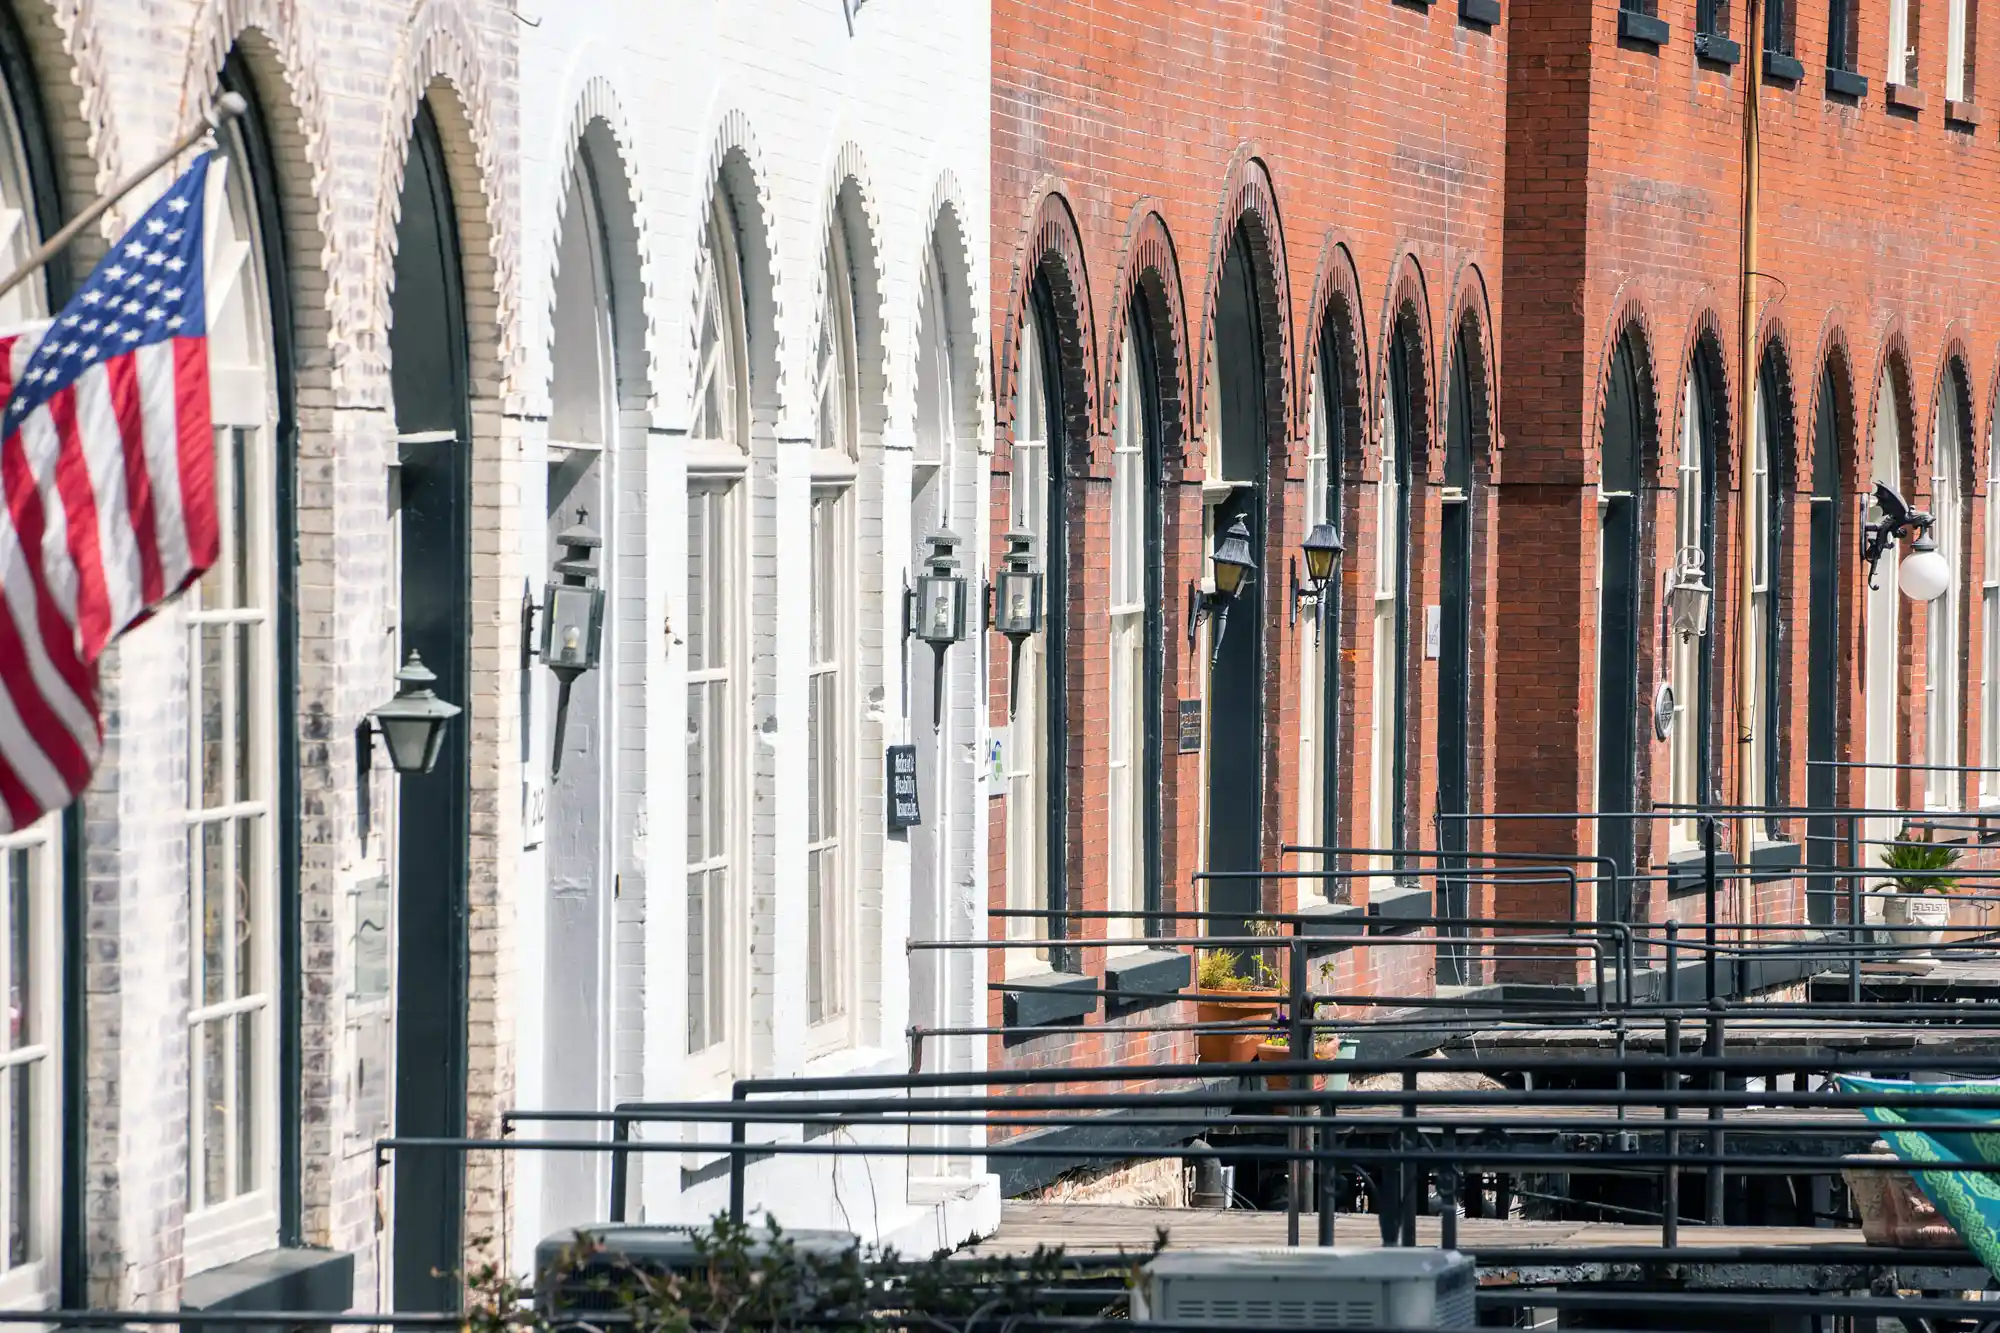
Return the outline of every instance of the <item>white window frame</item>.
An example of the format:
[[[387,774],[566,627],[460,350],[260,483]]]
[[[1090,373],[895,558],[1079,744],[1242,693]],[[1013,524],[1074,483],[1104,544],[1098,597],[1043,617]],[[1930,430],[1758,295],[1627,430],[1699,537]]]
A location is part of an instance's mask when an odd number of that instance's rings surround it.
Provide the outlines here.
[[[50,814],[27,828],[0,838],[0,992],[10,996],[10,1032],[0,1062],[0,1306],[21,1310],[54,1305],[59,1293],[57,1265],[60,1213],[62,1108],[60,1071],[62,1050],[61,973],[63,962],[61,919],[62,865],[61,814]],[[0,258],[11,272],[27,259],[40,241],[26,166],[27,158],[7,88],[0,82]],[[43,283],[36,278],[19,284],[0,301],[0,322],[14,328],[48,316]],[[29,859],[26,939],[16,938],[13,857],[25,852]],[[28,1132],[24,1139],[16,1130],[18,1071],[28,1071]],[[15,995],[15,959],[24,954],[30,989],[24,997]],[[24,1199],[28,1238],[16,1260],[17,1203]],[[30,1031],[19,1032],[21,1000],[26,999]]]
[[[1918,34],[1913,30],[1910,21],[1910,0],[1890,0],[1888,30],[1889,49],[1888,56],[1888,82],[1897,85],[1910,85],[1915,83],[1919,72]]]
[[[690,519],[698,501],[711,511],[714,529],[702,592],[702,610],[715,619],[714,646],[724,660],[693,667],[697,579],[692,568],[683,586],[682,624],[688,627],[687,687],[690,709],[700,693],[721,696],[714,712],[722,721],[706,733],[717,742],[708,794],[723,809],[712,825],[715,835],[698,858],[689,850],[684,920],[691,934],[696,876],[721,880],[720,902],[704,898],[708,984],[698,990],[695,969],[689,968],[688,1073],[699,1085],[723,1082],[747,1062],[748,885],[746,712],[747,620],[741,598],[730,591],[748,588],[744,513],[748,458],[748,350],[736,224],[725,188],[718,181],[711,205],[697,310],[698,350],[693,426],[688,445],[687,484]],[[705,1010],[707,1040],[696,1045],[693,1009]],[[690,958],[696,941],[687,939]]]
[[[1969,29],[1969,0],[1947,0],[1947,61],[1945,81],[1947,99],[1951,101],[1966,101],[1969,93],[1966,76],[1976,37]]]
[[[1146,468],[1143,384],[1137,344],[1143,329],[1135,314],[1129,315],[1121,354],[1113,448],[1110,530],[1111,562],[1110,623],[1107,911],[1137,913],[1146,909],[1144,808],[1146,709],[1155,703],[1146,694],[1148,506],[1151,502]],[[1104,933],[1107,938],[1131,940],[1146,936],[1145,922],[1137,917],[1107,918]]]
[[[1934,517],[1930,537],[1951,572],[1945,591],[1926,605],[1925,764],[1956,765],[1959,761],[1959,669],[1962,664],[1959,614],[1961,554],[1963,549],[1961,489],[1963,430],[1955,370],[1947,368],[1933,412],[1931,511]],[[1963,784],[1960,774],[1930,770],[1925,773],[1925,805],[1932,809],[1956,809],[1962,804]]]
[[[1012,911],[1038,911],[1044,908],[1049,861],[1048,826],[1046,710],[1048,706],[1043,650],[1045,632],[1025,637],[1014,660],[1015,709],[1009,721],[1006,751],[1007,815],[1006,905]],[[1047,419],[1040,334],[1031,302],[1022,323],[1014,409],[1009,498],[1011,531],[1030,534],[1039,569],[1048,570],[1051,423]],[[1006,974],[1017,975],[1048,966],[1048,949],[1004,949]],[[1009,916],[1003,938],[1014,940],[1049,938],[1047,917]],[[1044,624],[1052,590],[1044,586]]]
[[[1705,641],[1699,633],[1685,638],[1675,633],[1670,648],[1676,701],[1674,726],[1669,743],[1669,802],[1686,805],[1701,799],[1700,707],[1701,665]],[[1703,532],[1704,464],[1696,374],[1691,370],[1684,382],[1676,496],[1675,553],[1691,547],[1702,551],[1705,577],[1713,588],[1716,578]],[[1670,853],[1694,845],[1698,839],[1699,820],[1691,818],[1669,820]]]
[[[811,463],[810,614],[808,657],[808,844],[807,848],[808,1048],[815,1055],[853,1045],[857,1001],[855,862],[860,848],[854,817],[854,766],[858,737],[853,698],[857,687],[855,515],[858,468],[858,366],[852,269],[843,226],[836,220],[829,233],[823,279],[827,303],[816,355],[817,434]]]
[[[196,1272],[273,1247],[278,1228],[278,1005],[277,726],[284,709],[277,693],[275,426],[278,405],[263,254],[239,130],[232,126],[209,184],[206,245],[210,371],[221,539],[217,563],[186,596],[189,730],[186,807],[190,1006],[187,1015],[189,1140],[183,1249],[185,1270]],[[203,851],[212,830],[220,830],[221,908],[234,926],[213,991],[205,953]],[[210,778],[205,750],[205,639],[220,638],[220,749]],[[218,1189],[210,1193],[205,1165],[213,1098],[221,1096],[224,1168]],[[220,1089],[204,1080],[209,1043],[219,1031],[225,1044]],[[240,1086],[246,1057],[253,1087]]]
[[[1899,763],[1900,745],[1898,710],[1901,689],[1900,644],[1899,543],[1890,542],[1880,559],[1875,587],[1866,591],[1863,665],[1865,752],[1869,764]],[[1871,482],[1885,483],[1901,493],[1900,458],[1900,427],[1895,406],[1893,373],[1886,366],[1876,392],[1877,404],[1873,435]],[[1885,768],[1864,769],[1864,803],[1871,809],[1897,809],[1896,771]],[[1900,820],[1893,816],[1867,821],[1871,840],[1892,837]],[[1866,522],[1879,522],[1883,516],[1872,500],[1873,485],[1864,504]]]
[[[1746,805],[1755,806],[1767,804],[1768,764],[1772,742],[1769,714],[1777,705],[1769,696],[1771,602],[1774,595],[1775,556],[1772,550],[1772,496],[1771,465],[1776,427],[1771,403],[1764,393],[1761,374],[1751,381],[1753,430],[1747,444],[1750,485],[1746,515],[1750,530],[1750,621],[1745,669],[1744,769]]]
[[[1323,714],[1325,696],[1324,671],[1337,669],[1338,648],[1328,635],[1337,637],[1338,627],[1325,625],[1325,602],[1332,593],[1331,581],[1311,614],[1319,619],[1318,630],[1300,632],[1299,789],[1298,835],[1302,845],[1323,845],[1328,841],[1324,827],[1323,748],[1328,742]],[[1327,512],[1329,437],[1325,417],[1326,369],[1323,359],[1316,357],[1310,384],[1309,429],[1305,472],[1307,532],[1320,523],[1338,521]],[[1298,880],[1300,903],[1332,901],[1332,881],[1318,877]],[[1300,868],[1309,872],[1332,868],[1333,858],[1307,853],[1300,858]]]
[[[1397,655],[1397,615],[1401,569],[1397,545],[1400,496],[1399,448],[1392,381],[1385,364],[1381,405],[1380,476],[1378,480],[1375,555],[1376,572],[1373,608],[1373,687],[1371,705],[1371,754],[1370,845],[1376,849],[1388,848],[1393,838],[1393,802],[1404,798],[1395,789],[1395,748],[1403,738],[1390,735],[1395,725],[1397,673],[1404,668]],[[1375,869],[1387,868],[1392,857],[1373,857]]]
[[[1984,503],[1983,562],[1981,596],[1982,667],[1981,730],[1981,766],[1989,770],[2000,769],[2000,411],[1989,421],[1989,442],[1986,492]],[[2000,772],[1988,772],[1978,776],[1981,805],[2000,805]]]

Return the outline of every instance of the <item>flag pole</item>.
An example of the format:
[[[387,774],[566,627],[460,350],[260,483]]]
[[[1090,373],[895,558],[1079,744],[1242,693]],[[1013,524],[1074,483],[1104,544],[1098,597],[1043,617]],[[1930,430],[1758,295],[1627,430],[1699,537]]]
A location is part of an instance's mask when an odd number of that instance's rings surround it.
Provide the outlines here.
[[[16,270],[0,282],[0,298],[4,296],[55,257],[84,230],[135,189],[181,154],[215,133],[221,125],[247,111],[247,101],[237,92],[224,92],[205,115],[201,125],[183,135],[146,165],[119,183],[110,193],[100,196],[45,242]]]

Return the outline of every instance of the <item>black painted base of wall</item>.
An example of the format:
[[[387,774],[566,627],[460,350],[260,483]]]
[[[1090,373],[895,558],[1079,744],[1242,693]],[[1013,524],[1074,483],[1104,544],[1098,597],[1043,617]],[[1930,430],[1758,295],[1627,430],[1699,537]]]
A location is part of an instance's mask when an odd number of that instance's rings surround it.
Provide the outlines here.
[[[336,1314],[353,1308],[355,1260],[352,1253],[319,1249],[279,1248],[187,1277],[183,1287],[183,1311],[294,1311]],[[192,1321],[182,1326],[184,1333],[292,1333],[294,1328],[323,1326],[248,1325],[237,1323],[207,1325]]]

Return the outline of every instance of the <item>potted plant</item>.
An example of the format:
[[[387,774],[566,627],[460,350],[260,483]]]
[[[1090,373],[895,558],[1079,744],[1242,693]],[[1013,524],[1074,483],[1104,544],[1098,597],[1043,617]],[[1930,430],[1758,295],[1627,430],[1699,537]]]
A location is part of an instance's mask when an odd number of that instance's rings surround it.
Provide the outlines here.
[[[1889,926],[1906,928],[1892,931],[1892,942],[1908,955],[1920,957],[1939,942],[1950,921],[1950,891],[1954,880],[1936,872],[1952,870],[1961,859],[1960,848],[1916,839],[1906,828],[1889,846],[1882,860],[1885,868],[1896,873],[1884,901],[1883,921]]]
[[[1274,1019],[1275,1034],[1266,1036],[1257,1049],[1256,1058],[1259,1062],[1290,1060],[1289,1022],[1283,1010],[1279,1010]],[[1315,1059],[1352,1060],[1359,1046],[1354,1038],[1344,1036],[1337,1039],[1328,1034],[1320,1034],[1315,1041]],[[1330,1088],[1336,1091],[1345,1091],[1348,1085],[1348,1076],[1344,1074],[1315,1075],[1313,1082],[1315,1088]],[[1273,1074],[1264,1080],[1270,1090],[1289,1090],[1292,1083],[1290,1076]]]
[[[1197,1037],[1198,1058],[1204,1062],[1247,1063],[1254,1061],[1258,1047],[1268,1033],[1265,1025],[1280,1006],[1279,992],[1266,964],[1258,959],[1255,977],[1243,973],[1241,955],[1227,949],[1203,951],[1199,959],[1196,975],[1196,1017],[1201,1024],[1235,1024],[1236,1030],[1200,1031]]]

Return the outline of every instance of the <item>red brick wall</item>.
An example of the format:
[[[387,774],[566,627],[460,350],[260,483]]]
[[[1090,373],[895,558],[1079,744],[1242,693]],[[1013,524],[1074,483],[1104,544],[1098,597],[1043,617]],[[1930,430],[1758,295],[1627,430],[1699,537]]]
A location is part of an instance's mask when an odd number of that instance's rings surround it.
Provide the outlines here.
[[[1394,314],[1408,300],[1423,340],[1417,362],[1426,399],[1413,511],[1411,717],[1434,727],[1435,664],[1422,659],[1422,608],[1436,601],[1444,362],[1461,319],[1475,319],[1481,360],[1476,440],[1481,482],[1498,441],[1489,427],[1500,283],[1506,33],[1461,23],[1456,8],[1361,0],[1314,5],[1017,3],[995,4],[992,243],[996,362],[995,534],[1005,531],[1015,357],[1026,289],[1039,264],[1073,276],[1084,409],[1071,446],[1080,516],[1072,535],[1070,906],[1104,907],[1108,552],[1111,398],[1131,289],[1150,265],[1170,292],[1172,357],[1161,358],[1180,416],[1167,433],[1185,444],[1184,465],[1170,470],[1165,594],[1165,906],[1197,907],[1190,876],[1202,864],[1200,757],[1175,755],[1176,700],[1200,697],[1207,664],[1186,648],[1186,583],[1199,575],[1207,397],[1202,383],[1218,271],[1240,217],[1251,212],[1267,329],[1271,478],[1263,574],[1266,590],[1265,865],[1298,830],[1299,643],[1289,622],[1288,565],[1303,539],[1306,410],[1322,322],[1335,307],[1352,319],[1360,382],[1345,390],[1350,414],[1345,624],[1330,638],[1347,678],[1344,727],[1348,837],[1366,837],[1368,736],[1376,451],[1384,343]],[[1352,954],[1342,982],[1389,994],[1429,990],[1429,951],[1386,947]],[[1093,1030],[1060,1033],[993,1050],[994,1063],[1078,1063],[1113,1056],[1121,1040]],[[1409,828],[1429,842],[1436,790],[1434,745],[1411,737]],[[1500,529],[1483,495],[1475,542],[1475,581],[1490,584]],[[992,802],[990,883],[996,906],[1005,896],[1005,800]],[[1498,709],[1494,672],[1475,668],[1474,730]],[[1491,785],[1491,749],[1475,745],[1474,805]],[[997,651],[994,724],[1005,725],[1005,651]],[[1295,886],[1281,880],[1266,893],[1267,910],[1294,906]],[[1140,1012],[1140,1021],[1187,1021],[1192,1012],[1179,1004]],[[1050,217],[1074,218],[1074,243],[1047,235]],[[1190,1061],[1192,1040],[1181,1035],[1154,1044]],[[1475,654],[1491,652],[1493,624],[1475,623]],[[1100,975],[1101,951],[1089,950],[1083,965]]]

